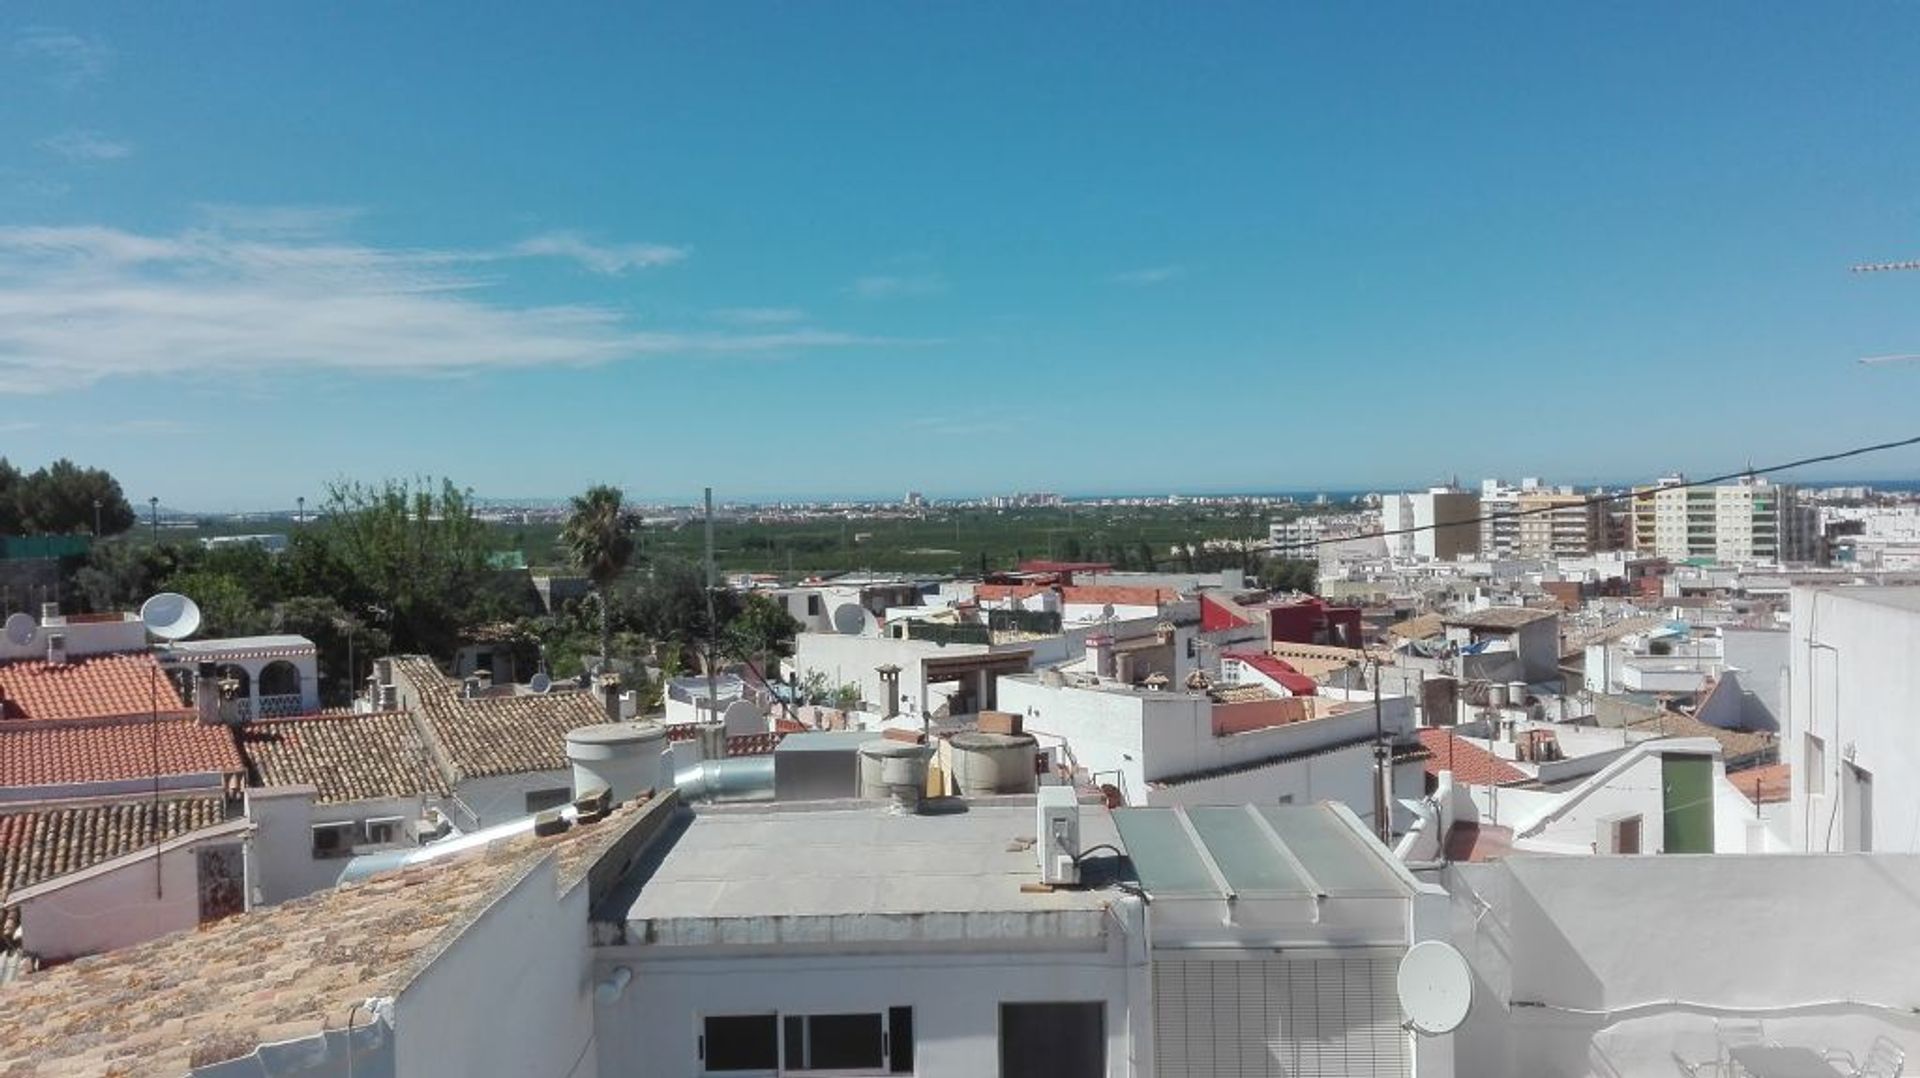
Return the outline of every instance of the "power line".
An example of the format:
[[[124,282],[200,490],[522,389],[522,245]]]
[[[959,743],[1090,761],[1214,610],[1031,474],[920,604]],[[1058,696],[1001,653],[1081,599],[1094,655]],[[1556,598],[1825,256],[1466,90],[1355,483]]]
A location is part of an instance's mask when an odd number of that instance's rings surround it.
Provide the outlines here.
[[[1847,459],[1895,449],[1920,445],[1920,434],[1912,437],[1869,445],[1758,468],[1750,467],[1716,476],[1666,485],[1653,489],[1664,490],[1681,490],[1718,485],[1732,480]],[[1287,543],[1289,549],[1316,547],[1376,538],[1387,538],[1447,528],[1560,512],[1572,507],[1569,503],[1483,514],[1473,518],[1339,537],[1325,537]],[[1630,489],[1622,492],[1594,494],[1583,499],[1578,505],[1585,507],[1629,500],[1647,492]]]

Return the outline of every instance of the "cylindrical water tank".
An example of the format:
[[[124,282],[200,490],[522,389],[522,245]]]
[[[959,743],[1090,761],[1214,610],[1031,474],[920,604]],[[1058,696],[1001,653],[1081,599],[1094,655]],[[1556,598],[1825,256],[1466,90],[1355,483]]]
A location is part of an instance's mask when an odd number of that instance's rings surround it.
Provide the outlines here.
[[[649,722],[621,722],[587,726],[569,731],[566,736],[566,751],[573,768],[573,791],[576,798],[598,786],[608,788],[615,804],[624,803],[642,794],[670,785],[664,766],[667,738],[665,727]]]
[[[1032,735],[969,732],[954,735],[950,740],[951,764],[955,784],[961,796],[1031,793],[1038,787],[1035,763],[1037,741]]]
[[[861,744],[858,749],[861,797],[865,799],[888,799],[895,811],[912,812],[917,810],[925,789],[927,778],[927,764],[931,749],[918,743],[877,738]]]
[[[1508,698],[1508,686],[1503,683],[1493,683],[1488,686],[1488,704],[1491,709],[1503,709],[1507,706]]]
[[[1522,708],[1526,707],[1527,689],[1527,683],[1520,681],[1509,682],[1508,694],[1510,707],[1517,708]]]

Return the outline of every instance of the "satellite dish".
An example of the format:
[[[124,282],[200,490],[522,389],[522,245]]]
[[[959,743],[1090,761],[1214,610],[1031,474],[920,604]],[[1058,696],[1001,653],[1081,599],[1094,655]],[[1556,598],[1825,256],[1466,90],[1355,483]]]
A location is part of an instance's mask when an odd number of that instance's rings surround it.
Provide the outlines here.
[[[1471,974],[1463,956],[1447,942],[1427,939],[1412,946],[1400,962],[1397,975],[1397,990],[1402,1009],[1407,1016],[1409,1026],[1422,1035],[1439,1035],[1453,1032],[1468,1015],[1471,999]]]
[[[1107,620],[1113,619],[1115,612],[1115,608],[1112,603],[1103,604],[1101,612],[1102,619]]]
[[[867,611],[856,603],[844,603],[834,609],[831,619],[836,632],[846,635],[860,635],[866,630],[868,619]]]
[[[16,612],[6,619],[4,632],[6,640],[11,644],[18,646],[25,646],[31,643],[38,627],[31,615],[23,612]]]
[[[529,687],[532,692],[538,694],[544,694],[549,692],[552,686],[551,678],[545,672],[538,672],[530,679]]]
[[[163,640],[176,641],[188,637],[199,629],[202,619],[200,609],[192,599],[178,593],[164,592],[153,596],[144,602],[140,611],[140,617],[148,633]]]

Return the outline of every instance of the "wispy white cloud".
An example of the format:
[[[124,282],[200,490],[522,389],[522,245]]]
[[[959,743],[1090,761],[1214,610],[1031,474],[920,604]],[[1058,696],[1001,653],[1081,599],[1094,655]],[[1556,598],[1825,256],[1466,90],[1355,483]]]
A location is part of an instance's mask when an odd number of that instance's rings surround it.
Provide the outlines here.
[[[1176,264],[1142,268],[1114,274],[1111,279],[1114,283],[1137,286],[1161,284],[1185,277],[1189,272],[1186,267]]]
[[[805,321],[807,317],[806,312],[797,308],[783,307],[739,307],[720,309],[710,312],[710,317],[718,321],[739,325],[761,326],[774,325],[788,325]]]
[[[114,139],[93,131],[71,130],[42,139],[38,145],[45,151],[75,162],[101,162],[125,158],[133,152],[132,144]]]
[[[656,244],[601,244],[590,241],[573,232],[550,232],[523,240],[512,249],[515,254],[533,257],[554,257],[573,260],[594,273],[613,275],[632,269],[669,265],[684,260],[689,252],[686,248]]]
[[[0,433],[16,433],[27,432],[39,429],[41,425],[38,421],[18,420],[0,421]]]
[[[13,52],[18,57],[38,64],[44,68],[48,81],[67,91],[104,78],[114,60],[114,50],[103,41],[57,27],[35,27],[21,30],[14,37]]]
[[[930,296],[947,292],[947,283],[938,273],[929,273],[907,274],[879,274],[860,277],[854,281],[850,289],[853,294],[863,299],[881,299]]]
[[[208,226],[227,231],[291,238],[311,237],[334,234],[364,215],[361,207],[317,205],[252,205],[221,203],[200,203],[195,208],[199,216]]]
[[[865,345],[913,343],[800,326],[714,331],[641,330],[620,310],[588,304],[517,305],[494,298],[473,268],[526,254],[519,246],[482,252],[384,248],[331,239],[289,239],[212,229],[157,235],[86,226],[0,228],[0,394],[74,389],[121,377],[263,376],[318,370],[364,374],[465,374],[492,369],[590,365],[662,356],[776,356]]]

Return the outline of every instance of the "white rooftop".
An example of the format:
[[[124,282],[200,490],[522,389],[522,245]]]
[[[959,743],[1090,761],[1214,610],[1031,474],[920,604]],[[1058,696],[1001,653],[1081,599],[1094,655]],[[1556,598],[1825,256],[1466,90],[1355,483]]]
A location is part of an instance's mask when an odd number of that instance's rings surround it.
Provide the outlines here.
[[[1019,940],[1033,946],[1094,945],[1105,937],[1106,908],[1121,892],[1099,887],[1026,894],[1020,887],[1038,882],[1034,806],[971,806],[960,812],[895,816],[879,805],[811,811],[689,809],[682,834],[664,839],[628,884],[627,937],[634,942],[670,946]],[[1117,834],[1107,811],[1087,806],[1081,812],[1082,848],[1117,841]]]

